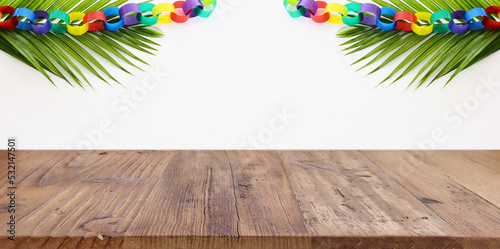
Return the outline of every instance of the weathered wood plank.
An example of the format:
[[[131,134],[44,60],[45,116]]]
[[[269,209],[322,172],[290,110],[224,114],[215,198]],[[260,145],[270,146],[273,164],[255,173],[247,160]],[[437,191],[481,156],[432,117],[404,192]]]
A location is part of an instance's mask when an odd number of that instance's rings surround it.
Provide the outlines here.
[[[65,159],[53,164],[49,161],[47,165],[42,165],[38,171],[33,174],[24,177],[20,174],[22,180],[19,185],[19,196],[26,196],[20,202],[19,214],[18,219],[20,223],[19,235],[51,235],[55,236],[80,235],[93,236],[110,229],[108,224],[93,225],[102,219],[107,219],[106,211],[120,212],[123,207],[120,201],[129,200],[141,196],[141,192],[133,191],[129,188],[136,185],[143,185],[147,184],[147,179],[139,176],[127,177],[127,172],[132,172],[141,167],[155,167],[155,163],[148,160],[150,156],[137,153],[125,153],[115,152],[108,155],[99,153],[83,153],[76,156],[72,156],[70,160]],[[131,201],[130,205],[137,205],[137,203]],[[128,210],[133,206],[126,206]],[[114,216],[121,217],[119,213]],[[115,229],[121,229],[117,225]]]
[[[304,221],[297,203],[295,199],[285,172],[278,152],[268,151],[231,151],[227,153],[232,169],[240,223],[240,229],[239,234],[242,236],[309,236],[308,232],[304,224]]]
[[[354,236],[358,237],[369,236],[452,236],[457,235],[453,229],[375,165],[358,152],[354,151],[320,152],[312,151],[292,151],[282,153],[286,170],[306,221],[307,226],[312,236]]]
[[[363,237],[342,237],[338,238],[334,237],[325,237],[313,238],[311,247],[318,249],[348,248],[353,249],[379,249],[381,248],[400,249],[414,248],[423,249],[496,249],[500,247],[500,239],[482,238],[446,237],[404,237],[400,236],[394,237],[375,237],[365,236]]]
[[[209,249],[234,248],[254,249],[303,248],[406,248],[410,245],[416,248],[500,248],[499,222],[500,210],[492,203],[496,192],[484,186],[496,187],[495,182],[477,183],[472,180],[496,181],[498,152],[438,152],[434,155],[402,152],[310,151],[117,151],[22,151],[17,153],[18,213],[17,242],[7,241],[5,229],[0,229],[0,248],[205,248]],[[7,221],[6,170],[0,173],[0,206],[0,222]],[[0,150],[0,163],[6,163],[7,153]],[[450,162],[461,165],[458,170],[443,163]],[[479,171],[466,177],[469,170]]]
[[[432,167],[433,171],[441,172],[466,188],[492,203],[498,207],[500,207],[500,173],[495,172],[485,167],[478,163],[453,155],[445,153],[422,151],[412,151],[410,154]]]
[[[363,151],[362,153],[384,170],[384,172],[394,178],[424,204],[432,210],[458,232],[460,236],[487,237],[498,237],[500,234],[500,209],[449,177],[448,174],[434,166],[429,165],[419,160],[409,153],[402,151],[397,152],[393,151],[389,152],[385,151]],[[462,166],[453,163],[450,169],[450,173]],[[440,152],[435,152],[434,157],[441,157],[446,155]]]
[[[182,236],[238,236],[238,217],[236,209],[236,202],[234,194],[231,168],[224,151],[211,152],[203,151],[182,151],[173,153],[162,166],[155,176],[157,181],[151,192],[147,193],[148,197],[146,201],[142,203],[142,207],[134,218],[134,221],[126,231],[127,235]]]
[[[464,158],[464,160],[475,162],[488,169],[500,174],[500,151],[443,151],[439,153],[450,154],[453,156]]]

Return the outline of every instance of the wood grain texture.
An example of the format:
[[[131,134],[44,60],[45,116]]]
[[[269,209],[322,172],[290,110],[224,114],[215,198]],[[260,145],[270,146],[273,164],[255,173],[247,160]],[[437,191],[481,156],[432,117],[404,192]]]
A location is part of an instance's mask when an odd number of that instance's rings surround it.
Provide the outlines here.
[[[448,224],[462,236],[489,237],[494,237],[500,235],[500,209],[477,194],[455,181],[445,172],[436,169],[435,167],[417,159],[409,152],[364,151],[363,154],[373,161],[389,175],[400,183],[407,190]],[[436,154],[436,156],[443,157],[449,152]],[[481,177],[475,181],[483,181]],[[468,164],[474,167],[479,165]],[[477,169],[471,168],[471,171]],[[456,165],[457,168],[462,166]]]
[[[246,236],[308,236],[303,217],[295,199],[280,158],[277,152],[266,151],[258,152],[244,151],[234,152],[227,152],[230,163],[233,168],[233,174],[241,230],[239,235]]]
[[[494,171],[474,161],[461,157],[444,153],[437,156],[432,153],[423,151],[420,152],[415,151],[410,152],[414,157],[432,167],[432,169],[443,174],[470,190],[474,192],[483,198],[494,204],[498,207],[500,207],[500,173]],[[488,165],[485,162],[484,165]]]
[[[306,223],[312,235],[327,236],[334,234],[346,236],[358,236],[362,234],[382,236],[386,235],[401,236],[429,236],[458,235],[453,229],[384,172],[360,153],[356,151],[343,151],[341,152],[283,152],[283,158],[300,206],[306,218]]]
[[[224,152],[206,152],[182,151],[169,155],[160,168],[158,174],[158,181],[154,183],[155,188],[148,192],[149,197],[145,201],[127,230],[125,234],[139,236],[143,234],[158,236],[238,236],[238,218],[236,210],[236,202],[234,194],[231,168]]]
[[[462,158],[476,163],[495,172],[500,174],[500,153],[493,151],[441,151],[439,152],[445,155],[450,155]]]
[[[0,229],[0,248],[243,248],[500,248],[500,214],[498,194],[500,152],[493,151],[461,152],[450,151],[430,153],[411,151],[147,151],[22,151],[17,153],[18,160],[17,177],[17,238],[15,242],[7,240],[6,229]],[[8,222],[6,170],[0,172],[0,224]],[[0,150],[0,161],[4,166],[7,161],[7,153]]]

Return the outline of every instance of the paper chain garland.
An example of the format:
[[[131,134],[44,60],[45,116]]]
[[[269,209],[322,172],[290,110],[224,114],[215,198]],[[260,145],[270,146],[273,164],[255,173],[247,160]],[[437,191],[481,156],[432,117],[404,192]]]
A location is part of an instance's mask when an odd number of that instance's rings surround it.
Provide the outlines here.
[[[0,29],[10,29],[31,30],[37,34],[43,34],[50,31],[56,33],[69,33],[73,35],[82,35],[89,31],[95,31],[104,30],[115,31],[120,29],[125,26],[138,24],[149,25],[162,24],[175,22],[178,23],[184,23],[190,18],[199,16],[205,18],[209,17],[217,6],[217,0],[187,0],[172,3],[162,3],[157,5],[150,3],[141,3],[143,4],[130,3],[125,5],[120,8],[116,7],[112,7],[108,8],[103,11],[95,11],[87,13],[77,12],[68,13],[58,10],[54,10],[49,13],[41,10],[34,11],[24,8],[19,8],[15,9],[9,6],[0,6],[0,19],[3,14],[8,14],[12,15],[11,19],[0,22]],[[121,20],[111,23],[106,20],[112,15],[118,15]],[[82,21],[82,25],[74,26],[70,23],[76,21]],[[152,12],[153,17],[147,17],[142,14],[144,12]],[[64,21],[64,24],[52,23],[58,19]],[[42,24],[36,24],[36,20],[47,20]],[[26,18],[26,21],[21,21],[20,17]]]
[[[486,8],[476,8],[469,11],[458,10],[452,13],[446,10],[438,11],[434,13],[424,12],[414,13],[406,11],[396,11],[394,8],[388,7],[379,8],[376,4],[367,3],[363,4],[351,3],[344,5],[337,3],[327,3],[323,1],[305,0],[284,0],[284,5],[289,14],[294,18],[303,17],[311,18],[314,22],[321,23],[325,22],[350,25],[356,25],[362,23],[368,25],[376,25],[381,29],[387,31],[395,30],[408,31],[412,31],[419,35],[428,35],[432,33],[443,33],[452,32],[458,34],[464,34],[470,30],[491,29],[496,29],[500,28],[500,22],[490,19],[487,15],[499,15],[500,11],[500,6],[493,6]],[[383,14],[393,17],[393,23],[383,22],[380,18]],[[465,21],[464,25],[455,24],[454,19],[460,19]],[[430,23],[429,27],[421,25],[417,21],[426,21]],[[359,14],[354,17],[348,17],[349,12],[356,12]],[[435,23],[441,20],[449,20],[449,23]],[[475,21],[476,18],[481,18],[481,21]]]

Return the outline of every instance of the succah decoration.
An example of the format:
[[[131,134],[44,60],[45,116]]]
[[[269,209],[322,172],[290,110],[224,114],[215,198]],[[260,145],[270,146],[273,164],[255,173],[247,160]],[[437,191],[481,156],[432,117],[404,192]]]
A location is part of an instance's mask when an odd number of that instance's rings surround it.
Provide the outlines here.
[[[21,30],[32,31],[36,34],[44,34],[49,32],[58,33],[69,33],[73,35],[82,35],[90,31],[100,31],[105,29],[109,31],[116,31],[126,26],[141,24],[148,26],[175,22],[178,23],[183,23],[194,17],[202,17],[206,18],[211,15],[217,4],[216,0],[186,0],[173,3],[162,3],[157,5],[150,3],[130,3],[125,5],[120,8],[116,7],[109,7],[101,11],[92,11],[87,13],[79,12],[73,12],[69,13],[59,10],[53,10],[49,12],[42,10],[32,11],[26,8],[15,8],[8,6],[0,6],[0,14],[6,14],[11,16],[8,20],[0,21],[0,29],[12,29],[16,28]],[[112,22],[108,22],[107,19],[112,16],[119,16],[119,20]],[[152,13],[151,17],[142,14],[148,12]],[[73,22],[80,22],[74,26]]]
[[[374,0],[369,3],[359,3],[352,1],[344,5],[333,2],[306,0],[284,0],[284,5],[290,16],[308,18],[319,23],[341,23],[346,25],[337,35],[348,40],[342,44],[347,54],[365,52],[363,56],[352,64],[366,63],[360,69],[376,66],[368,74],[377,73],[380,69],[396,64],[395,68],[380,84],[390,81],[397,82],[412,71],[418,71],[407,87],[428,85],[446,76],[448,84],[461,72],[500,50],[500,0],[416,0]],[[140,4],[130,3],[126,0],[52,0],[0,0],[0,50],[40,72],[53,84],[52,75],[61,78],[73,86],[93,87],[86,77],[90,74],[109,84],[108,79],[117,82],[101,62],[106,61],[125,72],[130,73],[122,63],[143,70],[139,63],[148,64],[140,58],[137,51],[153,55],[159,45],[152,39],[163,37],[163,33],[156,28],[156,24],[185,22],[194,17],[209,17],[217,6],[216,0],[190,0],[156,4],[147,2]]]
[[[135,61],[146,64],[137,54],[134,50],[150,54],[157,50],[155,47],[160,45],[151,39],[163,37],[163,33],[154,26],[158,24],[183,23],[194,17],[209,18],[217,5],[217,0],[190,0],[156,4],[148,2],[139,4],[135,3],[129,3],[125,0],[82,0],[55,1],[37,0],[0,0],[0,49],[42,73],[47,79],[55,85],[48,73],[63,79],[72,85],[75,83],[85,89],[84,82],[92,87],[87,77],[89,72],[108,84],[108,78],[118,83],[100,61],[106,60],[125,72],[131,74],[119,62],[123,62],[138,69],[143,70]]]
[[[339,37],[351,39],[341,45],[348,46],[344,50],[351,54],[367,50],[366,54],[352,64],[357,64],[371,59],[361,69],[378,64],[369,74],[375,73],[400,57],[404,57],[394,70],[381,84],[395,77],[391,84],[398,81],[411,71],[419,69],[409,87],[416,84],[416,89],[428,82],[427,86],[445,76],[450,75],[446,85],[452,81],[459,73],[500,49],[500,16],[500,1],[454,0],[421,0],[417,1],[403,0],[375,0],[371,3],[360,3],[352,1],[346,5],[333,2],[306,0],[284,0],[283,4],[289,15],[294,18],[308,18],[317,23],[330,23],[347,25],[338,33]]]
[[[475,8],[468,11],[459,10],[452,12],[445,10],[441,10],[433,13],[427,12],[422,12],[414,13],[407,11],[398,11],[391,7],[383,7],[381,8],[374,4],[370,3],[361,4],[357,3],[349,3],[345,5],[337,3],[327,3],[323,1],[305,0],[284,0],[285,7],[290,15],[295,18],[303,16],[309,18],[318,23],[323,23],[327,22],[339,24],[353,25],[362,24],[376,26],[382,30],[387,31],[397,30],[404,31],[412,31],[419,35],[428,35],[432,33],[443,33],[452,32],[456,34],[464,34],[470,31],[485,29],[496,29],[500,28],[500,21],[490,19],[488,15],[495,15],[499,18],[500,6],[491,6],[487,8]],[[464,24],[457,24],[454,20],[464,21]],[[351,18],[347,15],[350,13],[356,13]],[[386,20],[381,19],[382,16],[386,16]],[[420,22],[426,22],[422,25]]]

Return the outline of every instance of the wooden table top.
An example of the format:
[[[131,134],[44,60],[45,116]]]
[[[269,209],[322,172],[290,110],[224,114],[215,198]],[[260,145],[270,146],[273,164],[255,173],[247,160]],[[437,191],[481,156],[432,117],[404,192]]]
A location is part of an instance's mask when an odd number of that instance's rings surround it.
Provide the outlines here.
[[[0,248],[253,248],[500,248],[500,151],[248,151],[21,151],[16,153],[16,242],[9,240],[7,230],[9,199],[7,185],[7,151],[1,151],[0,161],[5,167],[0,172],[0,225]]]

